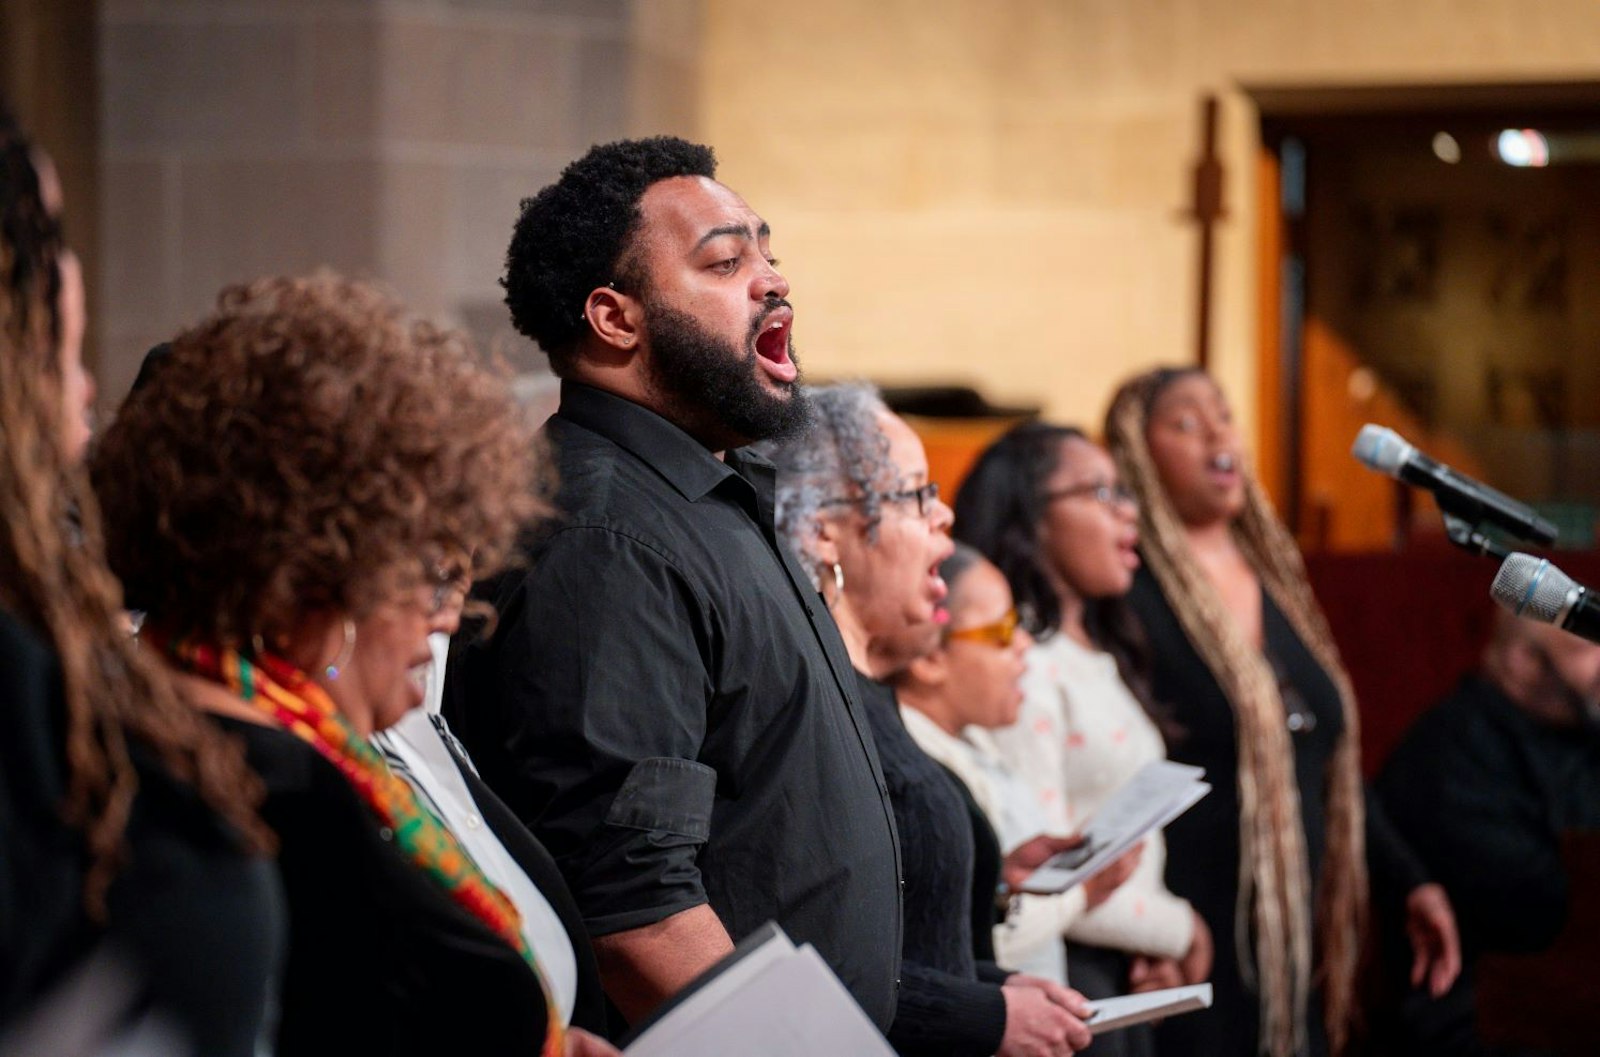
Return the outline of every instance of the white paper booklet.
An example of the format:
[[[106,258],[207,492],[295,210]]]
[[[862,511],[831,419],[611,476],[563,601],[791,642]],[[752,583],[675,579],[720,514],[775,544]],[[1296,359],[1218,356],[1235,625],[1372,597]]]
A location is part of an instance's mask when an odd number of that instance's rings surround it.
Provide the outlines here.
[[[736,949],[643,1025],[624,1052],[625,1057],[746,1057],[755,1052],[767,1057],[894,1057],[894,1052],[827,965],[810,945],[798,947],[772,922],[737,944]]]
[[[1086,842],[1081,846],[1053,857],[1023,881],[1020,891],[1031,894],[1053,894],[1067,890],[1101,871],[1153,831],[1175,819],[1210,791],[1202,768],[1161,760],[1148,763],[1110,796],[1081,830]]]
[[[1163,1018],[1210,1007],[1212,1003],[1212,984],[1202,984],[1153,991],[1098,1000],[1091,1003],[1094,1012],[1086,1022],[1092,1033],[1096,1035],[1156,1019]]]

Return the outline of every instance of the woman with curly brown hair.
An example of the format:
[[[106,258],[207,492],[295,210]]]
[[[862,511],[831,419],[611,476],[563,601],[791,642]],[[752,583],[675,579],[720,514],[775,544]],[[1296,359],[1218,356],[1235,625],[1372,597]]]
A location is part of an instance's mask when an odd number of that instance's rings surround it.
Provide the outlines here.
[[[568,1012],[550,969],[573,964],[577,915],[558,879],[540,889],[547,909],[569,926],[554,945],[535,950],[525,911],[486,871],[417,791],[391,771],[368,738],[422,704],[431,632],[454,624],[457,584],[502,568],[519,533],[538,512],[532,438],[501,376],[483,368],[461,336],[415,321],[373,286],[325,275],[310,279],[269,279],[224,290],[214,314],[174,339],[167,360],[127,402],[94,454],[93,474],[108,516],[108,552],[133,604],[147,612],[143,641],[177,670],[181,696],[242,740],[269,790],[262,814],[281,839],[279,866],[289,905],[290,947],[282,990],[278,1053],[445,1054],[563,1054],[583,1033],[563,1031]],[[558,877],[545,855],[543,877]]]
[[[1198,368],[1153,369],[1120,387],[1107,414],[1105,437],[1122,479],[1138,498],[1142,563],[1128,598],[1147,639],[1151,695],[1171,713],[1170,758],[1207,768],[1214,792],[1167,829],[1170,886],[1204,916],[1216,938],[1214,1010],[1206,1017],[1175,1018],[1157,1033],[1160,1053],[1236,1057],[1337,1054],[1349,1041],[1356,1014],[1356,970],[1368,912],[1368,862],[1406,902],[1421,971],[1441,990],[1459,969],[1458,945],[1447,901],[1379,815],[1366,815],[1359,765],[1358,716],[1350,683],[1294,542],[1246,467],[1228,403],[1211,377]]]
[[[79,462],[88,436],[89,385],[81,361],[83,302],[78,267],[61,239],[54,169],[0,110],[0,1033],[38,1031],[44,1038],[8,1040],[23,1053],[61,1042],[31,1012],[96,950],[108,950],[135,1002],[162,1018],[195,1053],[245,1055],[254,1052],[282,934],[281,909],[270,866],[250,853],[271,843],[253,808],[261,793],[238,751],[178,700],[167,677],[138,653],[123,630],[121,590],[104,563],[99,512]],[[101,993],[95,1004],[116,1004],[113,994]]]

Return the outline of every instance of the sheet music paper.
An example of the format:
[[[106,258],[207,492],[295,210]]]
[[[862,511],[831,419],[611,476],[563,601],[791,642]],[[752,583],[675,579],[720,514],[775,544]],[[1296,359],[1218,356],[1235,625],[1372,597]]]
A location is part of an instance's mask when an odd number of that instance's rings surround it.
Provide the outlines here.
[[[766,1057],[895,1057],[893,1050],[811,945],[796,948],[779,927],[769,924],[772,934],[748,950],[743,942],[729,958],[706,974],[707,980],[648,1025],[624,1051],[625,1057],[745,1057],[756,1052]]]
[[[1030,894],[1054,894],[1066,890],[1101,871],[1153,831],[1175,819],[1210,791],[1202,768],[1161,760],[1148,763],[1110,796],[1082,829],[1085,845],[1052,858],[1022,882],[1018,890]]]
[[[1212,984],[1206,983],[1097,1000],[1091,1003],[1094,1012],[1086,1022],[1092,1034],[1096,1035],[1152,1020],[1212,1007]]]

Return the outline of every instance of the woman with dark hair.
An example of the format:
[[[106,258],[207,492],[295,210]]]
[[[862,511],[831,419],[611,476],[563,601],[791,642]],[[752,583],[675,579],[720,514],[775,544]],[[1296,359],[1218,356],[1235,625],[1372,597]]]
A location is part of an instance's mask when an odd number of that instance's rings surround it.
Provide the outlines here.
[[[1076,428],[1030,421],[1001,436],[980,457],[964,483],[957,503],[957,537],[984,553],[1006,574],[1025,624],[1039,641],[1029,652],[1018,721],[1008,727],[974,734],[1032,789],[1050,827],[1067,830],[1078,827],[1143,766],[1167,755],[1162,735],[1142,701],[1141,655],[1122,602],[1137,566],[1137,508],[1119,480],[1110,457]],[[1161,834],[1146,839],[1143,856],[1131,879],[1102,905],[1067,924],[1068,966],[1073,984],[1092,998],[1204,980],[1211,966],[1211,938],[1203,919],[1164,885],[1165,846]],[[1112,1053],[1146,1054],[1152,1045],[1148,1028],[1136,1027],[1107,1040]]]
[[[102,1008],[126,997],[161,1020],[181,1051],[245,1057],[263,1035],[270,979],[281,949],[281,910],[270,866],[257,856],[272,840],[254,812],[261,790],[236,747],[180,703],[165,675],[136,649],[124,631],[121,590],[104,562],[99,511],[79,462],[89,435],[87,412],[92,390],[82,366],[83,305],[80,272],[60,236],[58,186],[47,158],[29,145],[9,118],[0,112],[0,987],[0,1035],[32,1031],[29,1053],[59,1044],[64,1025],[35,1021],[36,1011],[96,951],[105,951],[112,969],[95,977],[109,989],[92,997],[112,1031],[123,1010]]]
[[[1355,705],[1351,686],[1295,545],[1246,468],[1228,404],[1214,381],[1200,369],[1154,369],[1121,386],[1108,411],[1105,436],[1123,478],[1138,498],[1143,562],[1129,599],[1149,642],[1153,697],[1170,709],[1181,734],[1168,745],[1173,759],[1205,767],[1214,792],[1169,828],[1170,884],[1206,917],[1223,948],[1213,974],[1215,1003],[1212,1016],[1174,1019],[1157,1033],[1162,1053],[1251,1057],[1339,1053],[1348,1041],[1356,1008],[1356,971],[1368,905],[1368,857],[1404,897],[1422,968],[1441,991],[1459,968],[1458,944],[1447,900],[1388,829],[1364,814]]]
[[[92,474],[107,513],[108,554],[146,618],[140,640],[174,669],[181,697],[241,741],[268,788],[262,815],[277,833],[291,929],[276,1048],[281,1055],[323,1053],[559,1055],[616,1052],[565,1026],[573,1003],[598,985],[575,911],[551,860],[523,833],[542,884],[521,904],[451,830],[424,793],[391,770],[369,738],[421,705],[431,659],[428,634],[454,626],[463,582],[504,567],[516,536],[539,511],[532,437],[500,374],[484,369],[461,335],[418,322],[373,286],[327,277],[268,279],[222,291],[216,312],[173,340],[169,358],[127,402],[95,451]],[[526,926],[533,913],[559,923],[541,931]]]
[[[958,782],[917,746],[907,731],[887,679],[936,647],[947,616],[938,565],[950,553],[950,509],[938,499],[921,442],[905,422],[888,411],[873,388],[857,384],[812,389],[814,424],[809,434],[767,449],[778,469],[777,527],[799,555],[837,624],[849,653],[895,815],[903,874],[902,980],[889,1040],[902,1055],[984,1056],[1068,1055],[1089,1043],[1083,999],[1057,982],[1005,971],[974,956],[973,892],[991,907],[1002,865],[994,835],[969,810]],[[1065,844],[1045,838],[1011,857],[1033,868]],[[988,862],[988,876],[976,876],[978,862]]]
[[[979,814],[1005,852],[1025,847],[1042,833],[1061,831],[1036,790],[1020,777],[995,745],[992,734],[1015,726],[1023,703],[1022,680],[1033,639],[1021,625],[1009,586],[996,567],[970,546],[962,545],[940,567],[950,590],[946,606],[950,616],[937,649],[913,661],[892,679],[906,727],[919,746],[960,780]],[[1007,895],[1003,921],[997,922],[992,903],[975,939],[992,946],[994,960],[1005,968],[1067,983],[1067,967],[1062,940],[1087,913],[1093,913],[1117,893],[1138,867],[1142,851],[1138,847],[1080,885],[1055,895]],[[1018,887],[1027,874],[1019,870],[1003,878],[1008,888]],[[1115,1047],[1131,1028],[1098,1045]],[[1107,993],[1124,993],[1127,982],[1120,978]],[[1074,971],[1074,986],[1082,992],[1081,974]]]

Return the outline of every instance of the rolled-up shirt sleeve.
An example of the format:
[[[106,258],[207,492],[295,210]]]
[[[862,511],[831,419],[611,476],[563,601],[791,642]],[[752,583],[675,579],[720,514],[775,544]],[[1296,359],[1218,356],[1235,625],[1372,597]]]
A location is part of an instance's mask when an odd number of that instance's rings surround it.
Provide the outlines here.
[[[709,608],[662,551],[624,532],[593,526],[565,527],[540,551],[496,631],[495,697],[506,720],[504,749],[538,810],[527,820],[554,855],[572,889],[591,935],[602,935],[642,927],[707,901],[696,859],[710,834],[717,772],[699,761],[712,683],[707,664],[713,644]]]

